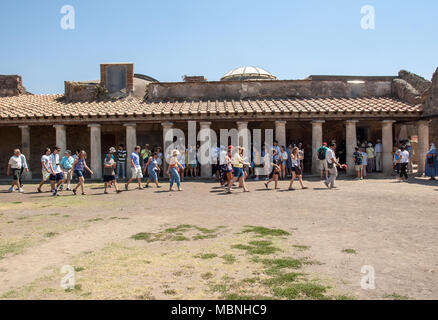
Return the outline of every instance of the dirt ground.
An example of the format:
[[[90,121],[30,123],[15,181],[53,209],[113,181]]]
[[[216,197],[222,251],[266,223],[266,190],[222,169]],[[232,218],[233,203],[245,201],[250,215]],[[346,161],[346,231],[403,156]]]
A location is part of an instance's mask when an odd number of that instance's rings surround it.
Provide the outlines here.
[[[287,191],[288,181],[280,181],[281,190],[266,190],[263,181],[249,182],[249,194],[237,189],[229,196],[216,183],[199,181],[183,182],[183,192],[167,192],[168,184],[164,182],[161,189],[134,190],[117,194],[104,195],[101,184],[87,184],[87,196],[75,196],[65,191],[55,199],[48,193],[34,194],[35,185],[25,185],[25,194],[6,193],[7,186],[0,186],[0,298],[9,299],[438,299],[438,182],[412,177],[408,183],[398,183],[391,179],[375,178],[364,181],[339,180],[336,189],[329,190],[319,180],[305,181],[308,190]],[[375,272],[375,289],[361,289],[361,267],[372,266]],[[59,285],[66,274],[60,271],[65,264],[75,269],[75,286],[66,290]]]

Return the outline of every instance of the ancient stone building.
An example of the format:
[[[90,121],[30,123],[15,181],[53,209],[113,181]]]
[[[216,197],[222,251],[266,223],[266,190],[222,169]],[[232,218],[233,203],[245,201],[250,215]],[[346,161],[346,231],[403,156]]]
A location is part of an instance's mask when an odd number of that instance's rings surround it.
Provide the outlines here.
[[[398,76],[311,76],[302,80],[279,80],[262,68],[242,67],[229,72],[219,81],[208,81],[203,77],[186,77],[187,81],[167,83],[159,82],[151,77],[134,73],[134,65],[130,63],[122,64],[101,64],[101,79],[97,81],[79,82],[65,81],[65,94],[49,95],[30,95],[23,89],[19,75],[5,85],[4,76],[0,78],[0,148],[0,176],[4,176],[7,161],[14,147],[20,147],[30,160],[30,168],[34,178],[40,177],[40,157],[45,147],[57,145],[63,149],[84,149],[88,154],[88,160],[97,178],[102,177],[102,160],[109,147],[124,143],[130,152],[135,145],[148,143],[152,146],[166,146],[172,142],[165,139],[166,133],[174,128],[188,132],[188,121],[195,121],[197,129],[210,128],[218,134],[220,129],[236,129],[240,132],[245,129],[273,129],[275,137],[281,145],[302,141],[305,147],[305,169],[314,173],[319,170],[316,150],[324,141],[337,140],[340,152],[353,169],[351,156],[358,139],[372,141],[383,139],[384,171],[390,175],[392,171],[393,146],[399,139],[414,137],[419,172],[424,171],[424,156],[429,147],[429,129],[431,120],[434,124],[431,132],[436,132],[438,94],[437,89],[438,77],[436,72],[432,83],[402,70]],[[210,176],[212,169],[208,166],[202,166],[202,176]]]

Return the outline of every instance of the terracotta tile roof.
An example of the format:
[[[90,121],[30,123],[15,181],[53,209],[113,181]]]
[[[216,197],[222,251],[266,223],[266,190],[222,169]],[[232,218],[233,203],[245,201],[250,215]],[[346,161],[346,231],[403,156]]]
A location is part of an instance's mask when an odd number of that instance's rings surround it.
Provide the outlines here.
[[[81,102],[65,102],[62,95],[22,95],[18,96],[0,98],[0,122],[31,119],[43,119],[63,117],[72,118],[81,118],[131,116],[150,118],[157,116],[161,118],[179,116],[205,116],[213,115],[226,117],[228,115],[295,115],[339,114],[352,113],[361,115],[374,114],[401,113],[406,115],[417,116],[423,111],[420,105],[412,105],[394,98],[388,97],[346,98],[256,98],[237,100],[230,99],[212,100],[172,100],[146,101],[136,98],[128,98],[117,100],[112,100]]]

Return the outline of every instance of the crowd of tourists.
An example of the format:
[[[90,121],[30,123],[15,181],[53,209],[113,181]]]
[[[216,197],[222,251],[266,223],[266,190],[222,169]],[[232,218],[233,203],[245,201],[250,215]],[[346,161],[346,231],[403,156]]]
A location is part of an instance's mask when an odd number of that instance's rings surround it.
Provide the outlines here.
[[[308,189],[303,184],[304,158],[305,153],[302,141],[296,144],[290,143],[287,147],[279,145],[275,140],[271,148],[262,148],[261,153],[254,149],[247,154],[244,147],[222,146],[211,149],[212,163],[212,177],[217,179],[229,194],[237,182],[244,192],[249,192],[246,182],[247,178],[253,178],[256,182],[262,176],[266,177],[264,184],[267,190],[271,183],[278,189],[278,181],[290,179],[289,190],[294,190],[294,183],[297,179],[301,189]],[[173,191],[174,183],[181,192],[181,182],[188,176],[195,178],[200,177],[199,146],[186,148],[182,146],[175,148],[167,159],[168,165],[165,173],[163,169],[164,156],[161,147],[150,148],[147,143],[143,148],[137,145],[130,154],[121,143],[117,150],[112,146],[105,155],[103,162],[103,171],[104,193],[108,194],[108,189],[113,188],[116,193],[122,192],[116,181],[125,181],[124,189],[129,190],[130,183],[136,183],[139,189],[149,188],[152,183],[160,189],[159,178],[166,175],[169,179],[169,190]],[[53,196],[58,196],[59,192],[65,190],[77,195],[79,191],[85,196],[85,173],[94,174],[87,164],[87,152],[79,149],[74,152],[67,150],[61,156],[59,147],[45,149],[41,159],[42,178],[37,190],[40,194],[44,185],[49,182]],[[369,141],[358,142],[352,155],[357,180],[362,180],[371,172],[381,172],[383,168],[383,149],[381,141],[377,140],[375,144]],[[347,170],[346,164],[341,165],[335,140],[329,143],[325,143],[316,150],[320,165],[320,177],[327,188],[334,188],[339,169]],[[413,172],[412,160],[414,152],[409,140],[401,141],[399,148],[394,148],[393,167],[399,181],[407,181],[409,173]],[[29,171],[27,159],[20,149],[15,149],[8,163],[7,173],[13,180],[8,192],[18,191],[23,194],[23,174]],[[433,142],[426,156],[425,175],[433,179],[438,175],[438,152]],[[130,178],[126,181],[126,171],[127,167],[130,171]],[[73,179],[77,181],[76,185],[72,186]]]

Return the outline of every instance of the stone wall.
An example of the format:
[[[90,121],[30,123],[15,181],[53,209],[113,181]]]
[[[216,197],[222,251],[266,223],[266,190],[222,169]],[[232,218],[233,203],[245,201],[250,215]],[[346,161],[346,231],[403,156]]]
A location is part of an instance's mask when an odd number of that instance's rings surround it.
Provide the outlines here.
[[[428,90],[431,84],[431,82],[413,73],[411,73],[405,70],[401,70],[400,72],[399,70],[398,78],[405,80],[407,82],[413,87],[421,94]]]
[[[81,82],[77,82],[65,81],[65,98],[67,102],[72,101],[90,101],[99,99],[105,97],[106,93],[105,89],[100,85],[99,81]]]
[[[27,92],[25,88],[22,84],[22,80],[21,76],[17,75],[0,75],[0,97],[13,96],[23,94],[27,94]]]
[[[167,83],[151,83],[148,88],[147,98],[151,99],[176,98],[174,99],[191,98],[216,99],[225,98],[239,99],[261,97],[307,97],[311,98],[326,97],[334,97],[391,96],[391,84],[392,78],[384,77],[381,79],[364,79],[362,83],[352,83],[349,79],[293,80],[267,81],[260,80],[258,81],[232,81],[210,82],[189,82]]]
[[[425,102],[424,107],[424,116],[429,117],[432,119],[430,126],[430,141],[438,145],[438,68],[437,68],[432,78],[432,83],[430,89],[425,93],[424,98]]]

